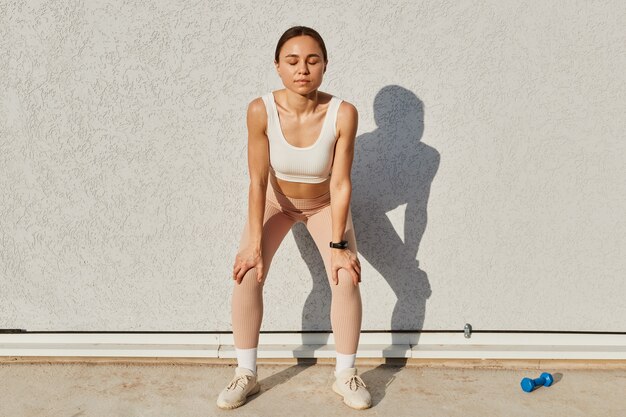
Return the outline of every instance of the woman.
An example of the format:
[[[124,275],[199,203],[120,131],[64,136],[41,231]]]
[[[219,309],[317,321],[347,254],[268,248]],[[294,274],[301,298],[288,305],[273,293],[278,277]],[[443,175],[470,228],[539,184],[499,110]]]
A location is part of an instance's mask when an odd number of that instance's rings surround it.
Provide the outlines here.
[[[350,177],[358,119],[356,107],[328,93],[319,91],[328,61],[324,42],[316,31],[307,27],[297,26],[289,29],[281,36],[276,47],[274,64],[285,88],[256,98],[249,104],[247,114],[248,140],[248,162],[250,175],[248,220],[243,231],[233,270],[232,325],[238,364],[234,377],[220,394],[217,403],[220,408],[234,408],[246,403],[246,397],[260,391],[256,369],[257,348],[263,312],[263,285],[273,257],[284,237],[296,222],[304,222],[324,260],[332,292],[331,323],[336,343],[337,358],[333,388],[348,406],[362,410],[371,406],[371,398],[354,365],[361,327],[362,308],[359,284],[361,270],[350,209],[351,187]]]

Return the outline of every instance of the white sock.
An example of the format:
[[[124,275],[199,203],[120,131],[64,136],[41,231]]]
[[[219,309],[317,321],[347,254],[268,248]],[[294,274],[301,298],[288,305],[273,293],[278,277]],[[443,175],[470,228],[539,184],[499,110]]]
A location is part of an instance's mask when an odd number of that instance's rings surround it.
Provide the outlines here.
[[[249,369],[256,373],[257,348],[242,349],[236,348],[236,354],[239,368],[240,367]]]
[[[342,370],[354,367],[355,363],[356,353],[352,354],[343,354],[336,352],[336,360],[335,377]]]

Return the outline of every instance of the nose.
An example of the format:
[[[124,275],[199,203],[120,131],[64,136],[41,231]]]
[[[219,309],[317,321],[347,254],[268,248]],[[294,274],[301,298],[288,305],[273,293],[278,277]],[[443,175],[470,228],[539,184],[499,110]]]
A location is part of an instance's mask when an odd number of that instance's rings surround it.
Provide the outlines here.
[[[307,74],[309,73],[307,64],[305,63],[304,63],[299,66],[298,71],[301,74]]]

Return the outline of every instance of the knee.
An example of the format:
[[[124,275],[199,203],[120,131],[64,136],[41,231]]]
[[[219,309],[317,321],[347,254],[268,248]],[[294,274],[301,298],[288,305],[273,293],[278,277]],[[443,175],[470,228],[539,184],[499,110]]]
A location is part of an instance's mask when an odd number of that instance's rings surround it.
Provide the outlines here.
[[[246,272],[243,277],[239,284],[235,279],[234,282],[235,287],[237,290],[250,291],[258,291],[262,290],[265,280],[265,276],[261,283],[257,279],[257,270],[254,268],[252,268]]]
[[[358,293],[360,290],[360,285],[359,281],[355,286],[353,275],[346,270],[342,268],[337,271],[338,282],[336,286],[330,274],[330,280],[331,288],[333,288],[333,291],[337,290],[346,293]]]

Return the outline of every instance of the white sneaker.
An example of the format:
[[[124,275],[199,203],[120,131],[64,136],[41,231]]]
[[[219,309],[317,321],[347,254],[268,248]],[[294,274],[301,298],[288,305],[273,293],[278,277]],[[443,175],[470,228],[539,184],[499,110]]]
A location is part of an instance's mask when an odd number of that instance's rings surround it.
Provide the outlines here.
[[[249,369],[241,367],[236,367],[235,372],[235,376],[221,392],[218,397],[217,402],[217,406],[223,409],[232,409],[243,405],[246,401],[248,396],[258,393],[260,390],[260,385],[257,380],[257,374],[253,371]]]
[[[365,409],[371,407],[371,396],[369,392],[366,388],[366,385],[357,373],[357,369],[355,367],[342,370],[336,375],[336,379],[332,387],[333,391],[342,396],[345,404],[354,409]]]

